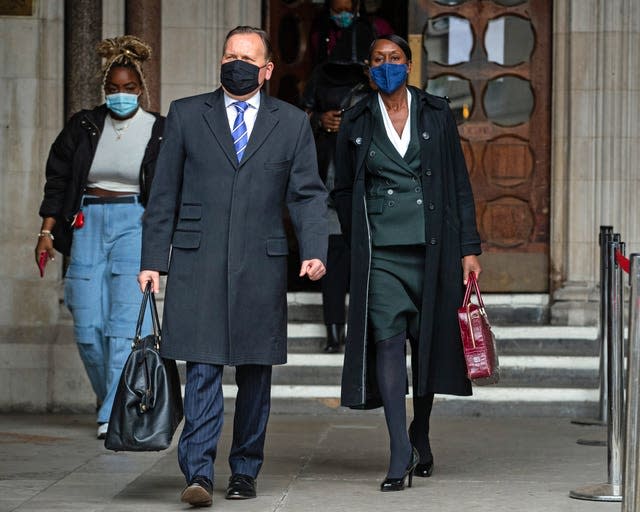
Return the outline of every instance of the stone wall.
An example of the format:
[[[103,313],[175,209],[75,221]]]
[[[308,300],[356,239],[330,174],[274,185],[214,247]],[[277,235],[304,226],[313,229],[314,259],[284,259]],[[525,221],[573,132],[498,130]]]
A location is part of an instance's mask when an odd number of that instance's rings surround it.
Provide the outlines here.
[[[599,280],[599,252],[597,238],[600,225],[612,225],[627,243],[627,253],[640,251],[640,225],[637,195],[640,191],[640,174],[637,169],[640,158],[640,104],[639,100],[640,66],[638,55],[640,40],[640,3],[635,0],[561,0],[554,3],[553,123],[552,192],[552,248],[551,257],[552,279],[556,287],[551,319],[556,323],[582,324],[595,323],[598,297],[597,284]]]
[[[552,213],[552,266],[555,289],[553,312],[556,323],[585,323],[594,322],[598,264],[597,233],[599,224],[612,224],[628,243],[628,252],[640,250],[640,221],[636,197],[640,188],[639,92],[640,4],[637,0],[556,0],[554,6]],[[49,147],[64,123],[63,104],[64,0],[34,0],[34,15],[1,17],[0,84],[4,96],[0,106],[0,280],[0,410],[92,410],[94,400],[73,340],[69,315],[61,304],[61,258],[49,264],[45,279],[39,279],[32,254],[41,220],[37,216],[44,180],[44,165]],[[236,24],[261,25],[261,0],[187,0],[178,2],[164,0],[162,15],[162,113],[166,113],[172,99],[211,90],[218,86],[218,67],[224,34]],[[103,36],[111,37],[124,31],[124,1],[103,0]]]
[[[40,219],[37,214],[44,182],[44,166],[50,146],[64,124],[64,0],[34,0],[33,16],[0,16],[2,47],[0,51],[0,88],[5,95],[0,105],[0,237],[0,278],[3,284],[0,296],[0,410],[44,411],[49,410],[94,410],[95,400],[74,344],[70,315],[62,304],[61,257],[48,264],[45,279],[39,279],[33,255]],[[223,37],[228,30],[239,24],[261,25],[261,0],[193,0],[176,2],[164,0],[163,4],[162,81],[162,112],[166,114],[170,100],[211,90],[218,85],[218,65]],[[103,0],[103,37],[112,37],[124,32],[124,2],[120,0]]]

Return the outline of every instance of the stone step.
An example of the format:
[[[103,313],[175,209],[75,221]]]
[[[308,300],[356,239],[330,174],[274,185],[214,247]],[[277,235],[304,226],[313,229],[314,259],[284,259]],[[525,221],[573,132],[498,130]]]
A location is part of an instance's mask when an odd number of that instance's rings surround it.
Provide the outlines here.
[[[504,387],[571,388],[583,388],[588,389],[597,388],[599,384],[599,359],[595,357],[538,356],[501,356],[500,361],[500,383],[492,388]],[[306,386],[312,387],[323,386],[340,386],[343,358],[342,354],[290,354],[286,365],[273,366],[272,385],[289,387]],[[234,367],[226,368],[223,378],[223,384],[234,385]],[[185,363],[180,363],[179,367],[182,381],[185,377]],[[410,361],[407,357],[407,366],[410,376]]]
[[[499,354],[510,355],[554,355],[597,356],[599,352],[598,329],[594,327],[552,326],[545,325],[515,326],[493,325],[492,330],[495,336]],[[319,323],[294,323],[290,322],[288,326],[288,347],[290,353],[301,353],[305,352],[316,353],[321,352],[326,340],[326,327]]]
[[[526,381],[538,387],[598,387],[599,357],[553,356],[509,356],[501,355],[500,363],[501,386],[523,385]],[[339,386],[343,360],[343,354],[289,354],[287,364],[274,366],[273,373],[273,384],[301,385],[315,385],[319,383]],[[233,383],[233,368],[229,368],[224,383]],[[407,367],[410,372],[410,358],[407,356]],[[185,366],[181,362],[180,367]]]
[[[500,356],[501,381],[497,384],[489,386],[474,386],[474,395],[470,397],[436,396],[438,413],[460,415],[525,416],[529,415],[579,417],[596,415],[599,409],[599,348],[597,327],[580,327],[539,325],[517,326],[493,325],[493,329]],[[325,328],[322,324],[309,322],[290,322],[288,327],[289,341],[288,364],[274,367],[272,394],[274,413],[301,413],[320,414],[328,410],[349,412],[340,406],[340,385],[343,354],[320,354],[324,341]],[[233,398],[236,392],[233,368],[227,368],[223,380],[223,390],[229,407],[233,407]],[[184,379],[184,364],[179,364],[181,374]]]
[[[497,325],[541,325],[548,324],[550,316],[549,309],[549,294],[485,294],[483,298],[490,321]],[[291,292],[287,294],[288,304],[288,315],[290,323],[323,323],[322,308],[322,298],[320,293],[308,292]]]

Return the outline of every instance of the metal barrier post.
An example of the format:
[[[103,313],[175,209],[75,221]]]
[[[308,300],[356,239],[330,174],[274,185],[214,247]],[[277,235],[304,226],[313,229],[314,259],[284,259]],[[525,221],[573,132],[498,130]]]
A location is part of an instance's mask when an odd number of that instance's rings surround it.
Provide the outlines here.
[[[608,415],[608,389],[607,367],[608,363],[607,346],[607,319],[609,294],[608,290],[609,286],[609,281],[607,273],[607,243],[613,239],[613,226],[600,226],[599,240],[600,254],[600,299],[599,332],[598,338],[600,343],[599,376],[599,416],[596,418],[573,419],[571,423],[582,425],[587,425],[606,426]],[[577,444],[592,446],[606,446],[607,441],[603,439],[590,439],[578,438]]]
[[[580,418],[572,420],[573,424],[606,426],[608,414],[607,365],[607,322],[608,300],[608,280],[606,263],[607,259],[607,244],[613,237],[613,226],[600,226],[599,238],[598,238],[600,250],[600,297],[599,330],[598,338],[600,345],[599,377],[600,381],[599,388],[599,414],[597,418]],[[604,445],[599,441],[587,441],[578,439],[578,444],[599,445]]]
[[[569,495],[573,498],[596,501],[618,502],[622,500],[622,449],[624,389],[623,360],[624,356],[623,337],[623,292],[622,269],[617,263],[615,257],[616,250],[624,250],[624,245],[620,241],[619,235],[614,235],[614,239],[607,244],[607,273],[609,280],[609,300],[607,318],[607,331],[608,411],[608,481],[604,483],[591,485],[571,491]]]
[[[627,381],[626,432],[624,476],[624,493],[622,505],[622,512],[640,512],[640,443],[639,439],[640,433],[640,285],[640,253],[630,255],[630,283],[631,291],[629,305],[629,339]]]

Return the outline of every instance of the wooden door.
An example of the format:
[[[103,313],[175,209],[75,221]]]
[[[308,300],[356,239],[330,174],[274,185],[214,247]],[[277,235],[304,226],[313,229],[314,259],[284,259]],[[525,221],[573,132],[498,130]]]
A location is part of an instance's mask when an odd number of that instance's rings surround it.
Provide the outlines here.
[[[323,5],[306,0],[269,0],[266,12],[266,29],[269,33],[274,50],[274,59],[275,67],[269,85],[269,94],[296,105],[311,71],[311,63],[309,47],[309,35],[314,17]]]
[[[290,103],[297,105],[312,68],[309,46],[309,36],[314,17],[324,4],[305,0],[265,0],[263,7],[265,14],[265,29],[269,34],[273,48],[273,59],[275,66],[272,76],[268,83],[268,93]],[[290,255],[288,259],[288,291],[306,291],[319,290],[319,283],[299,278],[299,252],[292,224],[287,212],[285,210],[285,223]]]
[[[551,29],[552,11],[551,0],[416,0],[410,12],[410,40],[419,57],[413,60],[420,72],[412,79],[431,93],[448,96],[457,119],[475,196],[478,224],[483,243],[483,290],[498,292],[546,292],[549,286],[550,172]]]

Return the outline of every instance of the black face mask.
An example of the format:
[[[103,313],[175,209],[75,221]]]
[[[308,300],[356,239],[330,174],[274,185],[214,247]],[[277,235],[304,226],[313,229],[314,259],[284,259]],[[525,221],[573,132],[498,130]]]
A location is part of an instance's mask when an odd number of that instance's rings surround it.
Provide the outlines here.
[[[230,93],[237,96],[243,96],[255,90],[261,85],[258,80],[259,73],[261,68],[257,66],[241,60],[234,60],[221,65],[220,76],[220,81],[224,88]]]

